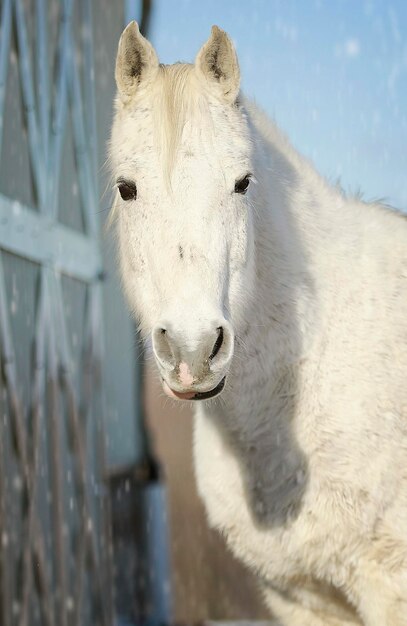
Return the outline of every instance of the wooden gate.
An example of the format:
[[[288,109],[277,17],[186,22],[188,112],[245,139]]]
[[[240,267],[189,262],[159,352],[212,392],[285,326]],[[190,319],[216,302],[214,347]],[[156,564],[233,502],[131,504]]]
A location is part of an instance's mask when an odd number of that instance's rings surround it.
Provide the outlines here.
[[[109,369],[109,384],[102,385],[107,362],[103,355],[106,326],[101,318],[105,308],[118,345],[128,342],[132,328],[127,318],[117,327],[106,303],[99,220],[100,214],[98,180],[100,173],[100,154],[106,146],[97,147],[100,125],[108,127],[113,87],[113,58],[124,19],[121,2],[82,0],[1,0],[0,63],[0,353],[1,359],[0,422],[0,624],[4,626],[109,626],[113,623],[110,525],[108,490],[104,481],[107,464],[105,457],[105,412],[125,401],[127,391],[120,395],[120,384],[134,388],[134,371],[116,373]],[[128,429],[132,430],[133,444],[124,424],[123,440],[132,447],[124,462],[134,463],[138,454],[134,399],[120,410],[129,414]],[[103,39],[103,51],[93,44],[95,28]],[[105,68],[102,52],[112,58],[112,66]],[[97,99],[107,101],[104,112],[98,107]],[[99,77],[95,87],[95,61],[99,66]],[[111,420],[108,415],[112,437],[118,437]]]

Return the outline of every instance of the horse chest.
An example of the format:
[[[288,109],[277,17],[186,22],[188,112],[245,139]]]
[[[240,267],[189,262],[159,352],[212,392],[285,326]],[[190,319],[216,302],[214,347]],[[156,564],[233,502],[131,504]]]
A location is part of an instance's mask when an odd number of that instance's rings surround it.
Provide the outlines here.
[[[303,510],[294,520],[283,523],[278,518],[256,517],[253,495],[254,485],[249,486],[243,476],[242,468],[235,456],[225,445],[216,428],[202,416],[198,415],[195,430],[195,461],[198,490],[205,504],[210,524],[223,532],[229,546],[236,556],[258,572],[261,577],[277,585],[285,586],[290,580],[313,575],[314,563],[318,560],[319,544],[323,542],[315,516],[305,497]]]

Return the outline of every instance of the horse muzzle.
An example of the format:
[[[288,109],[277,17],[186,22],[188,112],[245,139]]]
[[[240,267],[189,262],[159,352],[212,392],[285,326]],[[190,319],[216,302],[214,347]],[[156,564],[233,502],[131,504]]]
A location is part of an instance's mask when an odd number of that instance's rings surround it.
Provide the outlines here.
[[[233,354],[234,344],[234,334],[231,325],[225,319],[208,324],[206,329],[194,334],[177,331],[174,327],[167,323],[158,325],[153,331],[152,336],[153,351],[159,368],[165,393],[170,397],[180,400],[207,400],[215,397],[221,393],[225,385],[226,377]]]

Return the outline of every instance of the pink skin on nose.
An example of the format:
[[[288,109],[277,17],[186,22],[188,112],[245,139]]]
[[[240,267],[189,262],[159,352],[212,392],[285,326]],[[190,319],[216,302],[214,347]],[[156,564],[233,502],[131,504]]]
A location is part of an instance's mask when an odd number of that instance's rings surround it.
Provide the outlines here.
[[[194,380],[193,376],[191,374],[188,366],[186,362],[181,362],[179,366],[179,379],[181,383],[182,384],[186,387],[190,387],[192,384]]]
[[[163,380],[163,388],[166,394],[170,397],[174,399],[187,400],[194,398],[195,394],[195,392],[188,392],[182,393],[176,392],[169,387],[167,383]]]
[[[188,388],[193,384],[194,378],[191,373],[188,366],[185,362],[181,362],[179,366],[179,379],[181,384]],[[164,380],[163,383],[163,387],[166,394],[170,397],[176,399],[186,400],[194,398],[197,393],[193,391],[187,392],[179,392],[172,390]]]

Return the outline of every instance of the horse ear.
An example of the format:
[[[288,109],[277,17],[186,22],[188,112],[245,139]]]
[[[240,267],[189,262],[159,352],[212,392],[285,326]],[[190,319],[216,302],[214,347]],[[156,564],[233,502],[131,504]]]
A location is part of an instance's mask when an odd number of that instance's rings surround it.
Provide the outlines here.
[[[115,76],[118,89],[120,95],[129,98],[134,95],[140,83],[146,79],[152,76],[159,66],[159,62],[154,49],[150,42],[141,35],[137,22],[132,21],[126,27],[121,36],[119,43],[116,61]]]
[[[237,56],[233,45],[227,33],[216,26],[213,26],[208,40],[203,46],[198,53],[195,63],[198,73],[202,74],[212,87],[214,87],[219,95],[228,102],[233,103],[236,99],[239,91],[240,83],[240,71]]]

